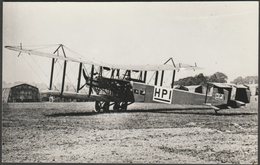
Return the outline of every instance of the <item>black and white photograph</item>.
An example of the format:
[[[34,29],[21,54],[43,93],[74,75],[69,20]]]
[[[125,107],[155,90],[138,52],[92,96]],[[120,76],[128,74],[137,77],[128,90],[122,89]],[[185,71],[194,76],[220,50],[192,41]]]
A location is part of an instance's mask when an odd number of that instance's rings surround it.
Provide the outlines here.
[[[156,164],[258,164],[258,95],[259,1],[213,1],[179,2],[163,1],[141,2],[2,2],[2,127],[2,163],[89,163]]]

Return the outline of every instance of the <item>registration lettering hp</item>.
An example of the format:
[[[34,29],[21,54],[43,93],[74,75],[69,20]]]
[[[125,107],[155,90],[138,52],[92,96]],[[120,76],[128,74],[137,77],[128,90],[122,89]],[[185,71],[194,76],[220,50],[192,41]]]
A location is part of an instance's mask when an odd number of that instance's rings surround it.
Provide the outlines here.
[[[154,90],[153,97],[153,101],[165,103],[171,104],[172,100],[172,91],[173,93],[172,89],[165,88],[161,87],[156,87],[155,85]]]

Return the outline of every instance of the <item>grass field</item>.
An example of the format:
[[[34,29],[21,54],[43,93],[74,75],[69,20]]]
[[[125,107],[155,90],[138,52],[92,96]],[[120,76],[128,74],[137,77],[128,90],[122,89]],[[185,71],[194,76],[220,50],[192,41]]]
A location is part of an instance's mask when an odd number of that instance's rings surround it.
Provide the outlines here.
[[[202,106],[194,106],[147,104],[134,104],[129,106],[129,111],[120,113],[116,112],[101,114],[93,113],[94,103],[39,103],[35,104],[27,103],[12,103],[3,105],[2,162],[55,162],[60,163],[64,162],[77,163],[81,162],[88,163],[173,163],[177,164],[194,163],[219,163],[250,164],[257,163],[258,110],[256,98],[252,98],[252,102],[245,107],[237,109],[230,109],[221,111],[216,115],[213,109],[208,109]]]

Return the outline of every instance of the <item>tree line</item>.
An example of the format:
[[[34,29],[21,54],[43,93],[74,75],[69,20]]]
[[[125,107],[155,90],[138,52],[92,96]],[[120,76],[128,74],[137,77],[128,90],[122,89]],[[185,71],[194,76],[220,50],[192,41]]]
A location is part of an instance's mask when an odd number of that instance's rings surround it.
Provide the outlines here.
[[[181,85],[185,86],[194,85],[206,85],[207,82],[213,82],[226,83],[228,78],[224,73],[220,72],[217,72],[212,75],[210,76],[204,76],[203,73],[198,74],[193,77],[192,76],[180,79],[174,83],[176,84],[174,85]]]
[[[181,85],[185,86],[194,85],[206,85],[207,82],[213,82],[222,83],[226,83],[228,78],[229,77],[225,74],[221,72],[217,72],[212,75],[208,76],[204,76],[203,73],[198,74],[193,77],[192,76],[180,79],[174,83],[176,84],[174,85]],[[238,84],[247,84],[258,83],[258,76],[247,76],[244,78],[240,76],[238,77],[232,81],[231,82],[231,83]]]
[[[231,82],[231,83],[238,84],[253,84],[258,83],[258,76],[247,76],[244,78],[240,76],[238,77]]]

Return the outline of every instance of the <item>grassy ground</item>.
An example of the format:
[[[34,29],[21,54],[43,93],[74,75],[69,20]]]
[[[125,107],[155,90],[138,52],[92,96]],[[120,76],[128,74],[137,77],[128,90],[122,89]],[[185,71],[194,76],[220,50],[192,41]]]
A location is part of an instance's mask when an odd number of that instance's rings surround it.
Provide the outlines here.
[[[211,109],[207,109],[203,106],[162,105],[158,104],[134,104],[129,106],[129,111],[122,113],[115,112],[103,114],[93,113],[94,103],[39,103],[35,104],[17,103],[8,104],[4,105],[3,110],[2,156],[3,162],[69,162],[76,163],[80,162],[89,163],[174,163],[178,164],[191,163],[221,163],[248,164],[257,163],[257,156],[258,114],[257,101],[253,97],[251,103],[244,108],[224,110],[217,114]]]

